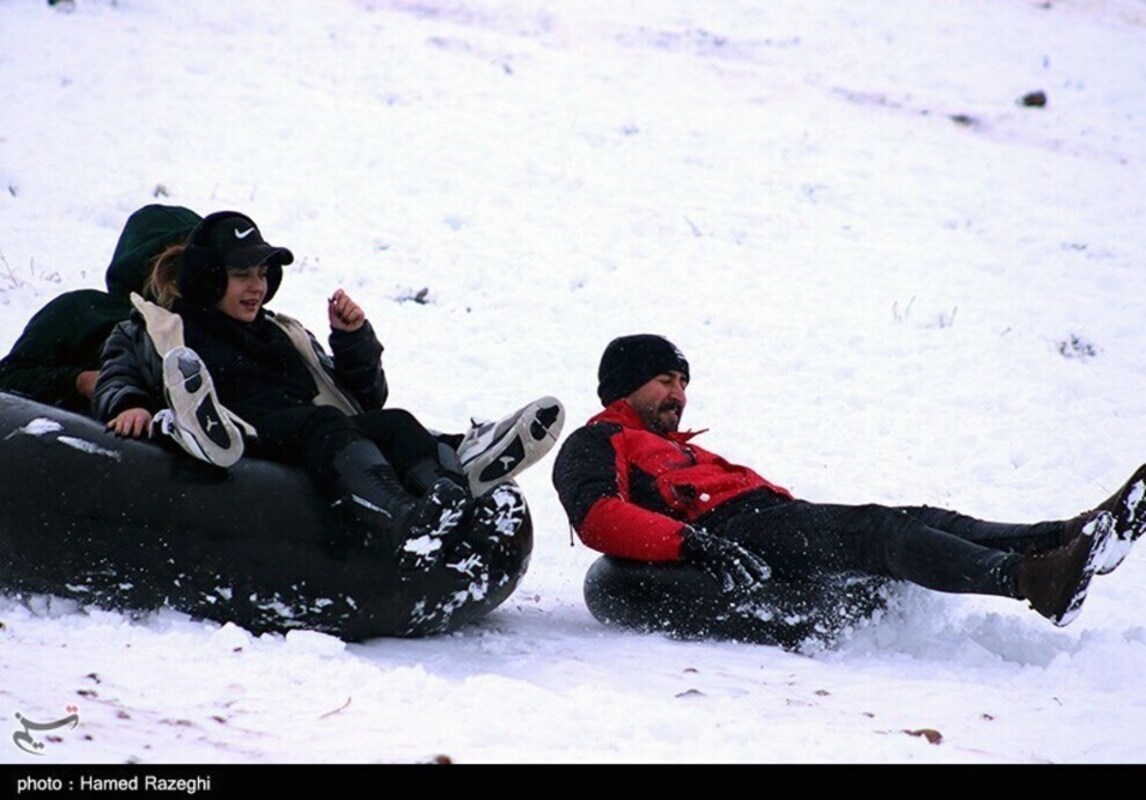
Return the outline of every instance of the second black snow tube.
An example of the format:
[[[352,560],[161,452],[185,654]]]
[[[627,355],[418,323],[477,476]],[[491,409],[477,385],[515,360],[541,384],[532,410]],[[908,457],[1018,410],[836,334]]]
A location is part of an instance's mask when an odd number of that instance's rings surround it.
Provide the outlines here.
[[[390,555],[366,547],[337,544],[364,539],[344,517],[328,508],[301,470],[266,461],[243,459],[226,472],[150,443],[115,438],[94,420],[0,392],[0,593],[48,593],[107,608],[148,610],[165,605],[201,618],[238,624],[256,633],[305,628],[355,641],[378,636],[418,636],[446,632],[485,616],[508,598],[526,571],[532,547],[532,528],[526,508],[524,525],[494,540],[478,543],[468,558],[444,559],[437,567],[409,577],[399,575]]]
[[[675,638],[732,640],[798,649],[808,641],[831,642],[846,630],[885,607],[893,582],[880,578],[840,574],[812,576],[797,583],[770,582],[749,602],[730,601],[710,576],[693,566],[675,563],[650,563],[603,556],[590,567],[584,583],[584,599],[593,617],[606,625],[644,632],[661,632]]]

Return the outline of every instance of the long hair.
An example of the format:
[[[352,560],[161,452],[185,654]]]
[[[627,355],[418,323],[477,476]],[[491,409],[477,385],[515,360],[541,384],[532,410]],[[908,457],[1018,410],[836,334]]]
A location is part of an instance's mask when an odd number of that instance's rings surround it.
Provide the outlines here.
[[[152,259],[150,274],[144,286],[144,296],[170,311],[176,299],[181,296],[177,285],[177,281],[181,259],[185,246],[185,241],[168,246]]]

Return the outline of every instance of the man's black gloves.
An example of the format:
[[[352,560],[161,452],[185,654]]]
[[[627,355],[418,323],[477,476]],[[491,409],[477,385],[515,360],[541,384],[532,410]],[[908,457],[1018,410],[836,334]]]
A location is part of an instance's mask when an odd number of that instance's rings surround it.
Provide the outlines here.
[[[680,549],[682,560],[703,570],[713,577],[724,592],[743,593],[750,591],[760,583],[769,579],[771,572],[769,566],[761,559],[733,541],[715,536],[701,529],[686,527],[682,532],[683,538]]]

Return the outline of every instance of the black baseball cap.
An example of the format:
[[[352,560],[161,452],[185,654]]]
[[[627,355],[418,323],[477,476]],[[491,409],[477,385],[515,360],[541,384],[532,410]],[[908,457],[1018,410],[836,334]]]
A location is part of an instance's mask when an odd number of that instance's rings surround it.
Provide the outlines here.
[[[207,215],[192,231],[182,255],[177,280],[178,289],[183,298],[207,306],[212,305],[222,297],[227,285],[227,268],[245,269],[267,264],[267,292],[263,302],[270,302],[282,282],[282,266],[293,262],[294,256],[289,249],[272,246],[265,241],[255,223],[246,215],[233,211],[221,211]]]
[[[196,242],[207,250],[211,261],[220,266],[234,268],[247,268],[267,264],[276,264],[280,266],[292,263],[294,259],[293,253],[287,248],[272,246],[264,240],[256,224],[248,216],[235,212],[219,212],[206,217],[201,225],[201,238]]]

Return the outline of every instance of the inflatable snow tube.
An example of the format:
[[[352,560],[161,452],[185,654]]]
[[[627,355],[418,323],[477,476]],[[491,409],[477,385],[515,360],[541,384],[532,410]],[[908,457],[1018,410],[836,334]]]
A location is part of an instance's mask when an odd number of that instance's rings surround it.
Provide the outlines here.
[[[605,625],[642,632],[660,632],[676,638],[730,640],[779,646],[796,650],[809,641],[831,642],[846,630],[885,607],[893,582],[884,578],[839,574],[812,576],[795,584],[771,581],[749,601],[731,602],[710,576],[695,567],[678,563],[650,563],[603,556],[590,567],[584,583],[584,599],[592,616]]]
[[[48,593],[115,610],[147,610],[166,606],[217,622],[232,622],[256,633],[302,628],[321,631],[352,641],[381,636],[418,636],[448,632],[486,615],[508,598],[526,571],[532,547],[532,528],[527,508],[522,527],[476,544],[466,558],[444,558],[437,567],[411,576],[400,576],[391,556],[362,546],[331,544],[364,541],[364,535],[322,500],[301,470],[271,462],[245,458],[229,470],[222,470],[151,442],[119,439],[93,420],[9,394],[0,395],[0,593]]]

